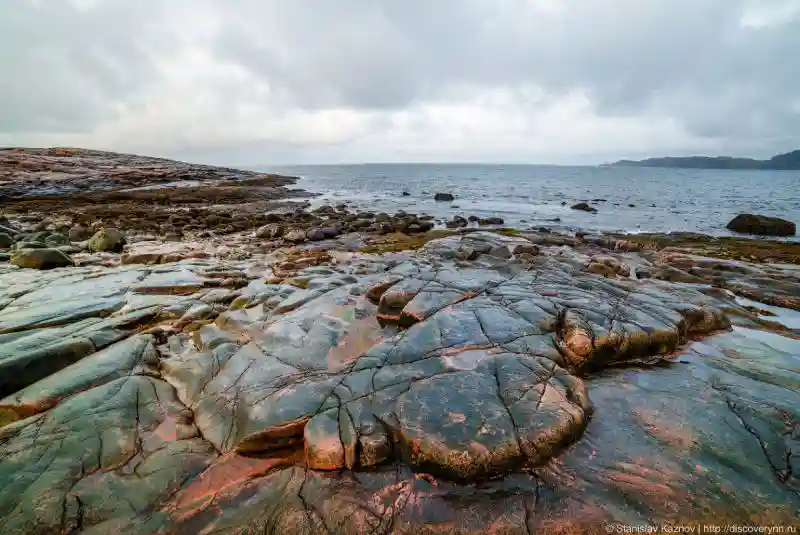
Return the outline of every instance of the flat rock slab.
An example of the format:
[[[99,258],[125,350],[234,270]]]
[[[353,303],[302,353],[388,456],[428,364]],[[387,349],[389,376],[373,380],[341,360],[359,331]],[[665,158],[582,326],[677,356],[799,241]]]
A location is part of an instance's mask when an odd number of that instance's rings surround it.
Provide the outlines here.
[[[189,260],[158,265],[90,266],[33,275],[13,268],[0,274],[0,319],[0,533],[477,533],[591,532],[606,523],[736,523],[790,524],[800,507],[798,424],[800,347],[790,326],[764,331],[765,320],[737,302],[733,294],[755,287],[772,303],[793,296],[796,288],[783,267],[733,264],[676,254],[652,258],[590,244],[588,250],[483,232],[432,240],[419,253],[381,256],[335,253],[330,266],[279,268],[268,263]],[[218,288],[224,280],[243,280],[236,292]],[[731,292],[703,281],[722,275]],[[646,268],[654,276],[639,280],[632,275]]]

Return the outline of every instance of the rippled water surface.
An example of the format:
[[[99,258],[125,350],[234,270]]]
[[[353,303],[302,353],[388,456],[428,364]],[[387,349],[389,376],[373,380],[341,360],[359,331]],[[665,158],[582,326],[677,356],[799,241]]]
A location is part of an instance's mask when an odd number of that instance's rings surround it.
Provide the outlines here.
[[[357,206],[374,210],[393,211],[399,209],[449,218],[454,215],[501,216],[510,224],[611,231],[696,231],[714,234],[727,234],[725,226],[737,213],[750,212],[780,217],[800,223],[800,172],[661,169],[653,168],[468,165],[386,164],[276,167],[263,169],[302,177],[297,187],[322,194],[313,204],[351,201]],[[599,210],[596,214],[571,210],[568,206],[581,201],[588,201]],[[457,196],[453,203],[432,201],[435,192],[448,192]],[[561,222],[548,221],[559,217]],[[411,195],[402,197],[404,190]]]

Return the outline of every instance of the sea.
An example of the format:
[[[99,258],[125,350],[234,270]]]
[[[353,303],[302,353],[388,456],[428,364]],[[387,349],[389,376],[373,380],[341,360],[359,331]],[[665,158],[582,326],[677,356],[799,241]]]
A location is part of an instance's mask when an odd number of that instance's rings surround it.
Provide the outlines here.
[[[458,164],[359,164],[355,165],[329,165],[262,167],[258,170],[301,177],[296,187],[318,194],[311,202],[313,206],[347,202],[352,208],[392,213],[401,210],[417,214],[430,214],[442,222],[455,216],[502,217],[507,226],[522,228],[546,227],[565,232],[586,231],[641,233],[686,231],[720,235],[731,235],[724,227],[738,213],[754,213],[787,219],[800,225],[800,171],[751,171],[651,168],[645,167]],[[572,209],[571,205],[585,201],[598,210],[595,214]],[[451,202],[436,202],[433,197],[437,192],[450,193],[456,198]]]

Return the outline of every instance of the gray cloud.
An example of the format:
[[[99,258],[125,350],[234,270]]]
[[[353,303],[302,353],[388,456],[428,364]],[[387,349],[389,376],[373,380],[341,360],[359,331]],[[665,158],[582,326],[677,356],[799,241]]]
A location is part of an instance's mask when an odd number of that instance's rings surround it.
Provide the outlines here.
[[[52,0],[0,6],[0,65],[9,82],[0,87],[0,97],[7,106],[0,125],[1,142],[32,144],[66,143],[173,154],[233,163],[278,160],[311,161],[418,160],[599,161],[613,157],[663,153],[732,152],[762,156],[800,146],[800,63],[793,57],[800,49],[800,6],[793,0],[444,0],[340,0],[336,2],[260,0],[187,1]]]

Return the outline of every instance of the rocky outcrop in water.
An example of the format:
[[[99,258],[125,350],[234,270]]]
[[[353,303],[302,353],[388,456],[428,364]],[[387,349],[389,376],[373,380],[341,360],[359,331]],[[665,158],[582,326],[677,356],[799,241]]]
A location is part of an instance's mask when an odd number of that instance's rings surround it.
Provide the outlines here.
[[[795,223],[779,218],[760,215],[748,214],[739,214],[727,224],[726,228],[740,233],[759,235],[778,236],[794,236],[796,233],[796,227]]]

